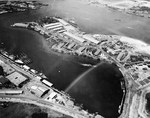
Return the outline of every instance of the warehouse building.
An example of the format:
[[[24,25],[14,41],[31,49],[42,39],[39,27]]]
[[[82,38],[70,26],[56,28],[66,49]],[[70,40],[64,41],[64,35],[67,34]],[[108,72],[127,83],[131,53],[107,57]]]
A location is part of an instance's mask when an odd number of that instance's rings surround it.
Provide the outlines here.
[[[10,74],[14,72],[15,70],[11,67],[3,62],[1,64],[0,62],[1,67],[2,67],[4,72],[8,74]]]
[[[17,86],[18,86],[25,81],[29,79],[25,77],[21,74],[17,72],[15,72],[7,76],[6,77],[6,78],[16,85]]]
[[[77,49],[77,53],[81,54],[82,53],[87,49],[84,47],[80,47]]]
[[[58,31],[63,30],[63,27],[57,27],[59,28],[55,28],[50,31]]]
[[[62,25],[61,24],[57,24],[59,25],[50,26],[45,29],[50,30],[56,28],[62,27]]]
[[[0,95],[1,94],[14,95],[23,94],[23,90],[6,90],[8,89],[4,90],[1,89],[0,91]]]
[[[46,24],[42,27],[46,29],[48,28],[46,27],[56,26],[54,25],[58,25],[61,24],[57,22],[57,23]]]
[[[83,38],[91,42],[97,44],[101,42],[97,40],[92,37],[93,36],[87,35],[83,35]]]
[[[31,69],[30,68],[29,66],[25,65],[23,65],[23,68],[27,70]]]
[[[43,83],[49,87],[51,87],[53,84],[48,81],[44,79],[43,78],[42,83]]]
[[[130,56],[130,54],[126,51],[122,52],[121,51],[117,57],[117,60],[120,61],[126,61]]]
[[[65,21],[61,19],[57,19],[59,22],[66,26],[67,25],[69,24]]]
[[[74,35],[68,32],[65,32],[63,33],[71,38],[75,39],[75,40],[80,42],[83,43],[86,41],[84,39]]]
[[[51,92],[50,95],[45,99],[48,100],[52,100],[52,99],[57,97],[57,93],[55,92]]]
[[[75,43],[70,43],[67,48],[70,49],[72,49],[75,45]]]
[[[97,49],[94,54],[95,55],[97,56],[100,55],[101,51],[98,49]]]
[[[31,93],[35,94],[37,97],[41,97],[49,91],[50,90],[45,87],[37,85],[34,85],[30,87]]]
[[[62,33],[66,31],[67,30],[61,30],[56,32],[61,33]]]

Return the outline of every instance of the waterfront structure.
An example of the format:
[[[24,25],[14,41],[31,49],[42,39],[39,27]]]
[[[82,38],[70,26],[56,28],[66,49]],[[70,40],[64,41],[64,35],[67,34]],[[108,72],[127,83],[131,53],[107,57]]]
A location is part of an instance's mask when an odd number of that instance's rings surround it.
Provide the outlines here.
[[[43,78],[42,83],[43,83],[49,87],[51,87],[53,84],[44,79]]]
[[[23,65],[23,68],[27,70],[31,69],[30,68],[29,66],[25,65]]]

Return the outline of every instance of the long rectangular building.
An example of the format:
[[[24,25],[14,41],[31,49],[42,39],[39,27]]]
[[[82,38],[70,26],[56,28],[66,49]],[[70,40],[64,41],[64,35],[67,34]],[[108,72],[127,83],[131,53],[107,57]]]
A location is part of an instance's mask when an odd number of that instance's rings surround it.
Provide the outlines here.
[[[59,31],[63,29],[63,27],[59,27],[57,28],[51,30],[53,31]]]
[[[0,94],[10,94],[10,95],[14,94],[14,95],[18,94],[22,94],[23,92],[23,90],[6,90],[8,89],[5,90],[1,89],[0,92]]]
[[[46,24],[42,27],[46,28],[52,26],[59,25],[61,23],[58,22],[56,23]]]
[[[83,35],[83,38],[87,40],[96,44],[97,44],[101,41],[99,41],[95,39],[91,36],[87,35]]]
[[[64,32],[64,34],[78,41],[82,43],[86,41],[84,39],[74,35],[68,32]]]
[[[68,25],[70,23],[68,23],[62,19],[57,19],[58,21],[64,25]]]
[[[61,33],[62,33],[66,31],[67,30],[61,30],[56,32]]]
[[[50,26],[45,29],[49,30],[60,27],[62,27],[62,25],[60,23],[59,25],[51,26]]]
[[[42,83],[43,83],[49,87],[51,87],[53,84],[44,79],[43,78]]]

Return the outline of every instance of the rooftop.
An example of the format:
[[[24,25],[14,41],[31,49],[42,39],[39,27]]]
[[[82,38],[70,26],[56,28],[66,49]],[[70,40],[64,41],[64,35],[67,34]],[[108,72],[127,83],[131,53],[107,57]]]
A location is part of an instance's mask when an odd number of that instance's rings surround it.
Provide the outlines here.
[[[21,74],[17,72],[15,72],[5,77],[8,79],[17,86],[18,86],[23,82],[27,80],[27,78]]]

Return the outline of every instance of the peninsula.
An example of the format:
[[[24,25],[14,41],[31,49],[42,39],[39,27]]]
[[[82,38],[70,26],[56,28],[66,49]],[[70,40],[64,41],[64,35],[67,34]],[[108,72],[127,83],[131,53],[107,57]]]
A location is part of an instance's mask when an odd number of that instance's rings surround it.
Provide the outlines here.
[[[118,66],[124,77],[125,87],[122,83],[122,89],[124,89],[125,99],[120,107],[118,111],[122,112],[119,118],[148,118],[147,111],[145,107],[147,102],[146,96],[150,91],[150,46],[147,44],[136,39],[131,38],[123,36],[113,35],[91,34],[87,34],[84,32],[82,32],[64,20],[58,17],[45,17],[34,22],[16,23],[11,26],[15,27],[24,28],[35,31],[44,36],[50,51],[55,51],[53,52],[69,54],[76,56],[82,56],[86,58],[92,58],[93,60],[104,61],[115,64]],[[99,115],[98,117],[103,117]]]
[[[0,1],[0,14],[8,13],[15,12],[21,12],[29,10],[33,10],[38,9],[43,6],[48,6],[45,4],[43,4],[36,1]]]
[[[101,6],[105,6],[112,9],[124,12],[125,13],[136,15],[142,17],[150,18],[150,1],[148,0],[112,0],[114,1],[108,0],[88,0],[89,4],[94,5]]]

